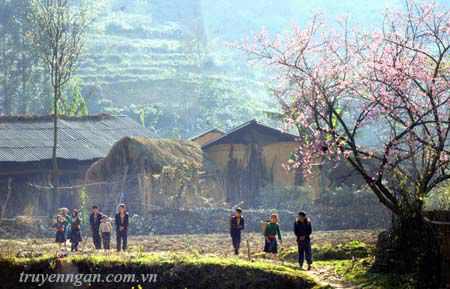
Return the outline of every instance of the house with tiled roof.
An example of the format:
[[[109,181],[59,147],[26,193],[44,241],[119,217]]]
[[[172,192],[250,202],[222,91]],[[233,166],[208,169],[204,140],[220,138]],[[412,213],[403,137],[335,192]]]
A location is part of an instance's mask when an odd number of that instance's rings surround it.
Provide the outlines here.
[[[8,215],[41,215],[48,212],[51,203],[52,171],[53,119],[51,115],[25,115],[21,116],[0,116],[0,189],[1,217],[8,217]],[[126,136],[133,136],[156,137],[156,135],[128,117],[101,114],[103,115],[75,116],[61,116],[58,122],[58,137],[57,156],[58,166],[60,170],[60,183],[61,187],[57,203],[61,206],[77,206],[81,187],[84,183],[85,172],[93,163],[101,158],[105,157],[115,142]]]
[[[210,129],[199,134],[188,139],[191,141],[199,143],[201,145],[202,145],[219,137],[225,134],[225,132],[219,129],[216,128]]]
[[[288,172],[281,166],[289,161],[292,153],[298,146],[297,136],[279,129],[271,127],[258,121],[253,119],[243,123],[222,134],[201,143],[202,149],[208,157],[219,169],[224,179],[224,185],[227,197],[227,201],[231,203],[238,203],[242,202],[255,205],[258,192],[271,189],[292,187],[301,183],[302,181],[300,173],[292,171]]]

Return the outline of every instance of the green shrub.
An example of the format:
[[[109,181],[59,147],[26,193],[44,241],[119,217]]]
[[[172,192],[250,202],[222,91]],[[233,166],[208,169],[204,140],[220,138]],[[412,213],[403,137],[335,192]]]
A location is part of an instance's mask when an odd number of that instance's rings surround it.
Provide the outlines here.
[[[369,256],[371,248],[365,243],[360,241],[355,240],[345,244],[339,244],[335,246],[329,243],[325,244],[321,247],[312,245],[312,248],[314,259],[319,260],[346,260],[356,258],[363,258]]]
[[[357,258],[365,258],[369,256],[373,249],[372,246],[368,245],[363,242],[355,240],[347,243],[343,244],[334,245],[330,243],[326,243],[321,246],[313,243],[311,247],[314,260],[322,261],[335,260],[351,260]],[[287,249],[280,253],[280,259],[293,262],[297,262],[298,254],[298,247],[292,247]]]

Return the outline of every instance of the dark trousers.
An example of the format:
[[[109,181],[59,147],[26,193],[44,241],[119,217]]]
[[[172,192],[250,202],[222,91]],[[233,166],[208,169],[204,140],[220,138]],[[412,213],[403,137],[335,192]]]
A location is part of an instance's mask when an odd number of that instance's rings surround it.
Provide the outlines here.
[[[71,242],[71,251],[78,251],[78,246],[79,242]]]
[[[99,232],[99,229],[93,227],[92,230],[92,234],[93,242],[96,250],[97,249],[101,249],[101,240]]]
[[[126,250],[127,246],[127,231],[126,229],[121,231],[118,228],[116,232],[116,233],[117,251],[121,251],[121,242],[122,244],[122,249],[125,250]]]
[[[103,248],[109,250],[110,248],[110,243],[111,233],[109,232],[104,232],[103,234],[102,232]]]
[[[302,241],[298,241],[298,245],[299,261],[300,266],[304,265],[303,264],[305,259],[306,259],[308,265],[312,264],[312,260],[311,245],[310,240],[306,240]]]
[[[241,239],[241,234],[239,233],[234,233],[236,234],[231,234],[233,247],[234,247],[235,254],[238,254],[239,252],[240,245]]]

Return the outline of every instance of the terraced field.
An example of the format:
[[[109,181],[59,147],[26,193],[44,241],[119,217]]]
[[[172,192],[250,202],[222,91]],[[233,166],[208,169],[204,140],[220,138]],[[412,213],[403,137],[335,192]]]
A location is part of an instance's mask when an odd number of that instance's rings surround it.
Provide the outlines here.
[[[261,96],[267,95],[263,82],[247,70],[240,70],[236,63],[242,64],[242,59],[236,59],[225,53],[224,39],[209,39],[204,32],[201,12],[194,9],[196,3],[187,4],[192,11],[185,12],[193,14],[180,15],[177,9],[167,12],[168,6],[160,1],[150,1],[138,11],[133,1],[108,1],[113,4],[98,5],[94,9],[98,15],[87,42],[88,50],[76,75],[83,81],[83,95],[89,95],[89,113],[105,112],[127,114],[139,122],[141,110],[147,111],[146,122],[161,130],[162,136],[188,138],[214,126],[227,129],[255,117],[264,118],[262,111],[271,108]],[[163,113],[157,114],[147,112],[155,107]],[[256,97],[260,101],[255,104]]]

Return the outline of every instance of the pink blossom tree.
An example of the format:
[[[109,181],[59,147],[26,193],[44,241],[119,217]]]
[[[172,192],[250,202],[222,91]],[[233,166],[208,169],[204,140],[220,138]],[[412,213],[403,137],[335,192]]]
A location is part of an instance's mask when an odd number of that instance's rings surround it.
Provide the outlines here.
[[[364,32],[349,28],[348,18],[344,16],[331,24],[316,12],[307,26],[302,29],[295,23],[290,32],[270,37],[265,29],[251,40],[247,39],[231,45],[244,51],[251,62],[263,65],[271,70],[276,77],[269,82],[282,106],[286,124],[299,128],[299,146],[295,153],[295,160],[288,164],[289,169],[300,169],[309,174],[314,166],[323,162],[345,160],[357,171],[381,202],[397,216],[402,226],[416,227],[415,234],[424,224],[423,207],[425,198],[433,188],[450,178],[450,85],[450,13],[434,4],[412,1],[407,1],[404,10],[385,10],[383,26],[378,31]]]

